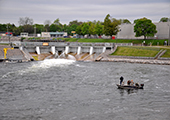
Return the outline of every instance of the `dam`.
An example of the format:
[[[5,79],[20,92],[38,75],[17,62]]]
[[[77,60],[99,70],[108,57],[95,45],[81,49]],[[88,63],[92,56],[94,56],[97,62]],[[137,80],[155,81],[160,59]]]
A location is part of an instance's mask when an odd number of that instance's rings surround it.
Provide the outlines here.
[[[26,54],[28,53],[32,56],[36,56],[40,57],[40,60],[42,60],[46,58],[63,57],[62,55],[66,55],[64,57],[69,55],[70,56],[74,56],[74,59],[80,61],[94,61],[97,59],[99,59],[100,55],[107,51],[112,51],[114,48],[115,44],[113,43],[87,43],[69,42],[50,42],[46,41],[44,42],[25,42],[15,43],[15,47],[17,47],[21,50]]]

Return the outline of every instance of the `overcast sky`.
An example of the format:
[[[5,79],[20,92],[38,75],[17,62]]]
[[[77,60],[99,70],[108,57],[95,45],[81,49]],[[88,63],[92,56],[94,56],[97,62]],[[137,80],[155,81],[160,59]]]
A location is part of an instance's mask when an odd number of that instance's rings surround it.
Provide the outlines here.
[[[45,19],[46,20],[50,20],[52,24],[52,22],[58,18],[59,18],[61,23],[64,24],[69,24],[70,21],[76,20],[85,22],[88,21],[98,20],[103,21],[107,14],[110,14],[113,18],[120,19],[129,19],[133,24],[133,20],[145,17],[152,20],[154,22],[159,22],[159,20],[163,17],[170,17],[170,0],[0,0],[0,23],[13,23],[18,26],[19,24],[18,25],[19,18],[26,17],[32,18],[34,21],[34,25],[35,23],[40,24],[44,24]]]

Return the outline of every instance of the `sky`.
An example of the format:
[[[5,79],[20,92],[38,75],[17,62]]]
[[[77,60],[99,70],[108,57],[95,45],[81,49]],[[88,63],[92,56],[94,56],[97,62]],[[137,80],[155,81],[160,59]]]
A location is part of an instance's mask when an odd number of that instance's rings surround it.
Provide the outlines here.
[[[107,14],[111,14],[110,15],[112,18],[121,19],[128,19],[132,24],[135,19],[139,19],[145,17],[152,20],[152,22],[159,22],[159,21],[162,17],[166,17],[170,18],[170,0],[0,0],[0,23],[3,24],[12,23],[16,25],[17,27],[19,24],[18,22],[20,17],[21,18],[28,17],[34,20],[34,24],[44,24],[45,20],[50,20],[52,24],[58,17],[62,24],[69,24],[70,21],[76,20],[84,22],[97,20],[95,21],[103,21]]]

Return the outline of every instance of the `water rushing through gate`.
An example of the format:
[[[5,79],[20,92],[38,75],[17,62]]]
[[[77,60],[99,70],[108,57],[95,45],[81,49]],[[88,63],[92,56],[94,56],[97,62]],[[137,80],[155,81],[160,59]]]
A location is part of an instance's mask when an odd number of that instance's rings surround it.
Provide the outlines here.
[[[73,60],[55,59],[48,59],[43,61],[24,63],[8,64],[0,63],[0,119],[3,120],[50,120],[81,120],[79,119],[88,120],[169,120],[170,116],[170,66],[153,65],[143,64],[118,63],[110,62],[77,62]],[[119,83],[119,77],[123,75],[126,81],[132,78],[134,82],[145,83],[144,90],[132,90],[130,91],[117,89],[116,84]]]

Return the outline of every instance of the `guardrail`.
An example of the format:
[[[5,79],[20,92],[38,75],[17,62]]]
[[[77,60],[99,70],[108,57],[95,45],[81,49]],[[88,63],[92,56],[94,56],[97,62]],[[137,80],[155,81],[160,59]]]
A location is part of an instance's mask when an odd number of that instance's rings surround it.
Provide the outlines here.
[[[31,47],[36,46],[45,46],[42,44],[47,43],[46,46],[101,46],[110,47],[114,47],[114,43],[85,43],[71,42],[21,42],[21,45],[24,46],[33,46]]]

